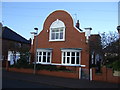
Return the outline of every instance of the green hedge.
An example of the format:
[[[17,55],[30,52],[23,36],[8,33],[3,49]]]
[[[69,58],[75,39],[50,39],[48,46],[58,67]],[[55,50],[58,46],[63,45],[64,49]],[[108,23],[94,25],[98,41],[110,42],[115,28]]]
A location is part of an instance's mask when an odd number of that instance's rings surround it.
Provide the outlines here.
[[[109,68],[112,68],[113,70],[120,71],[120,60],[118,60],[114,62],[107,65],[105,65]]]
[[[43,70],[56,71],[60,71],[73,72],[71,70],[67,69],[65,69],[67,68],[63,66],[59,67],[59,68],[54,65],[48,65],[36,64],[36,70]],[[34,69],[34,64],[22,64],[22,65],[17,63],[17,64],[12,65],[9,67],[13,68],[11,67],[20,68],[25,68]]]

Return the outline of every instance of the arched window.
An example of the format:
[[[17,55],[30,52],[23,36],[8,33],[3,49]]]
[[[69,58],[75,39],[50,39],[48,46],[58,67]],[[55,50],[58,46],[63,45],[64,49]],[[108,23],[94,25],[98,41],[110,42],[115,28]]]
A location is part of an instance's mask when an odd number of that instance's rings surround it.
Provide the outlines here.
[[[64,41],[65,39],[65,24],[60,20],[58,19],[52,23],[50,27],[50,32],[49,41]]]

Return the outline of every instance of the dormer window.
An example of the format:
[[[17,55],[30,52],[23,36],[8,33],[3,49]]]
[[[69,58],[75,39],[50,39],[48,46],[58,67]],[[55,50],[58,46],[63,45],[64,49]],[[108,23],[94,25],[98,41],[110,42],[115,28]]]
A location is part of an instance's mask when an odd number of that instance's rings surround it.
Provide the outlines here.
[[[52,23],[50,27],[50,34],[49,41],[64,41],[65,39],[65,27],[64,23],[60,20],[57,19],[57,20]]]

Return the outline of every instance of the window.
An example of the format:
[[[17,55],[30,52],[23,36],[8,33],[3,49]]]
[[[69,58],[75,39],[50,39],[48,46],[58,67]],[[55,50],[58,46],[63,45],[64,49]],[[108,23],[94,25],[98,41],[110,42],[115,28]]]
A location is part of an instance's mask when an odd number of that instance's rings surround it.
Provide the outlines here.
[[[49,41],[64,41],[65,39],[65,27],[64,23],[60,20],[57,19],[57,20],[52,23],[50,27],[50,32]]]
[[[78,50],[74,49],[62,49],[62,64],[75,65],[80,64],[80,53],[81,49],[76,49]]]
[[[37,49],[37,63],[51,63],[52,50],[50,49]]]

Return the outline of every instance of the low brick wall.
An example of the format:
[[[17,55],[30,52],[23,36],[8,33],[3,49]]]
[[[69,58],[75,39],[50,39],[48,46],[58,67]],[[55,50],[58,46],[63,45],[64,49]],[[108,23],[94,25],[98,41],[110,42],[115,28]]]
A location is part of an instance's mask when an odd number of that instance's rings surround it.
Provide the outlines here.
[[[71,72],[57,71],[52,71],[42,70],[38,70],[37,69],[36,74],[40,74],[54,76],[61,77],[70,78],[74,78],[78,79],[79,77],[79,73],[75,72]],[[34,71],[32,70],[34,69],[29,69],[19,68],[21,69],[15,68],[10,68],[7,70],[15,72],[27,73],[31,73],[32,75]]]
[[[9,68],[8,71],[18,72],[25,73],[33,73],[33,70],[32,69],[28,69],[20,68],[21,69],[17,68]]]
[[[92,68],[92,80],[101,81],[115,83],[120,83],[120,76],[113,76],[113,70],[105,67],[102,67],[102,73],[97,74],[99,73],[95,73],[95,68]]]

